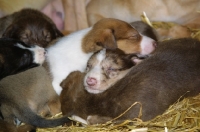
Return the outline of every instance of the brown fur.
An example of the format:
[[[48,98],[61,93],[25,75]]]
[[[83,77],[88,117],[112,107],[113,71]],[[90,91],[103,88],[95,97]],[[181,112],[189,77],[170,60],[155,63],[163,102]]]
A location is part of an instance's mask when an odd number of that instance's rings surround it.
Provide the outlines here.
[[[90,98],[91,95],[87,92],[86,93],[86,90],[90,92],[91,90],[89,85],[87,85],[87,79],[90,77],[97,80],[98,84],[99,85],[94,85],[93,90],[95,89],[99,90],[97,93],[103,92],[104,91],[113,85],[127,74],[130,70],[135,64],[132,59],[136,57],[135,55],[127,55],[122,51],[118,49],[114,50],[104,50],[94,53],[89,59],[85,73],[82,73],[78,71],[72,72],[61,84],[61,85],[63,89],[60,96],[61,106],[62,113],[65,115],[70,116],[77,113],[81,113],[81,117],[82,117],[86,118],[87,116],[85,109],[81,112],[78,112],[80,107],[84,107],[81,104],[79,108],[79,99],[79,97],[83,97],[82,102],[83,100],[82,104],[88,106],[87,102],[87,98]],[[100,62],[97,58],[98,55],[104,56],[106,57],[102,60]],[[100,71],[93,71],[93,70],[95,66],[100,66]],[[83,82],[85,86],[85,91],[84,89]],[[90,75],[95,75],[93,76]]]
[[[5,37],[17,39],[22,41],[30,45],[38,45],[42,47],[47,47],[49,43],[50,42],[55,39],[63,36],[62,34],[56,27],[52,20],[45,15],[39,11],[32,9],[23,9],[23,10],[16,12],[10,15],[4,17],[0,19],[0,26],[2,27],[0,31],[0,37]]]
[[[98,22],[94,25],[92,29],[84,38],[82,47],[84,52],[88,53],[93,51],[97,51],[103,48],[102,47],[102,46],[106,48],[117,48],[117,47],[127,53],[139,52],[141,51],[140,46],[141,37],[137,31],[129,24],[123,21],[115,19],[102,19],[102,20]],[[94,46],[94,42],[98,44]]]
[[[52,86],[50,77],[47,72],[43,67],[37,67],[16,75],[11,76],[4,79],[0,82],[1,89],[7,89],[6,93],[4,92],[10,99],[6,101],[1,103],[1,109],[4,120],[10,122],[8,123],[12,123],[16,114],[13,111],[18,107],[20,108],[27,107],[31,108],[31,110],[40,115],[45,116],[54,115],[60,112],[60,103],[58,95],[54,91]]]
[[[80,83],[83,81],[84,75],[83,73],[77,72],[72,73],[65,81],[62,85],[65,89],[63,90],[69,90],[67,97],[63,95],[65,102],[61,102],[62,106],[66,108],[63,114],[70,115],[75,115],[87,120],[89,124],[103,123],[118,116],[130,107],[133,103],[140,102],[135,105],[126,113],[120,118],[116,121],[119,121],[127,119],[140,118],[145,121],[149,120],[162,113],[171,105],[179,99],[183,99],[184,97],[193,96],[197,95],[200,91],[200,46],[200,42],[196,40],[190,39],[186,39],[181,39],[165,41],[160,43],[154,53],[148,58],[139,64],[132,68],[130,72],[126,76],[120,80],[114,85],[107,90],[102,93],[98,94],[90,94],[84,90],[84,86]],[[142,104],[142,117],[139,113]]]
[[[135,64],[132,60],[132,55],[127,55],[122,51],[118,49],[114,50],[104,49],[100,51],[93,54],[88,61],[87,65],[86,72],[87,73],[84,79],[84,83],[85,89],[92,92],[93,93],[100,93],[104,91],[114,84],[119,80],[125,76],[133,65]],[[104,59],[100,60],[98,59],[99,57]]]
[[[0,124],[1,128],[0,126],[0,132],[34,132],[35,131],[35,127],[29,125],[25,125],[17,127],[13,124],[11,123],[10,123],[0,120]]]

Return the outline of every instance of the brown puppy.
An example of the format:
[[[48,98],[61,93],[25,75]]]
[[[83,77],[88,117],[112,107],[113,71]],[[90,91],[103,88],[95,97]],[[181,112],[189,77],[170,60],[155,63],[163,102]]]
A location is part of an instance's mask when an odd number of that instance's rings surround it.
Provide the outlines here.
[[[86,74],[79,72],[80,71],[73,72],[60,84],[62,85],[63,89],[60,96],[61,106],[62,111],[64,115],[72,116],[78,112],[75,112],[79,109],[79,105],[78,104],[76,104],[80,102],[76,99],[79,99],[79,95],[81,97],[85,96],[82,103],[88,105],[90,105],[86,103],[87,101],[87,97],[90,97],[90,94],[85,91],[83,87],[83,83],[84,81],[84,86],[85,88],[88,92],[96,94],[104,92],[107,89],[112,86],[118,81],[125,76],[136,63],[134,61],[138,59],[139,58],[134,55],[128,55],[126,54],[122,51],[118,49],[114,50],[103,49],[103,50],[97,52],[92,55],[88,61],[86,70]],[[83,112],[81,116],[82,117],[88,116]],[[74,104],[72,107],[70,105]],[[68,115],[71,114],[73,115]]]
[[[89,93],[84,90],[83,81],[84,74],[78,73],[72,75],[72,79],[67,79],[67,83],[63,82],[62,86],[66,89],[72,89],[68,94],[66,102],[69,100],[73,101],[72,105],[68,104],[67,106],[68,110],[63,113],[69,116],[73,115],[78,116],[86,120],[85,123],[93,124],[98,123],[103,123],[116,117],[123,113],[126,110],[134,103],[139,102],[139,103],[133,106],[130,110],[116,121],[119,121],[127,119],[140,118],[145,121],[149,120],[162,113],[171,105],[177,101],[181,96],[185,97],[197,95],[200,91],[200,46],[200,42],[196,40],[192,39],[185,39],[170,40],[159,43],[157,48],[153,54],[148,58],[139,64],[133,67],[129,73],[115,84],[105,91],[101,93],[97,94],[93,94]],[[142,116],[139,116],[140,110],[142,104]]]
[[[12,38],[20,40],[28,44],[29,45],[38,45],[42,47],[46,47],[51,41],[59,37],[60,37],[64,36],[62,34],[56,27],[52,20],[45,15],[39,11],[32,9],[24,9],[20,11],[19,11],[7,16],[0,18],[0,26],[1,28],[0,33],[0,37]]]

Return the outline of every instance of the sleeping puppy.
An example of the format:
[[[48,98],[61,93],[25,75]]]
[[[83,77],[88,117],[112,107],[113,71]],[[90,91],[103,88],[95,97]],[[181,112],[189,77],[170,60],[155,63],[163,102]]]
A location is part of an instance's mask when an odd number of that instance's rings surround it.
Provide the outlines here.
[[[142,35],[129,24],[123,21],[117,19],[107,18],[99,21],[93,26],[71,34],[58,40],[53,43],[54,44],[47,49],[48,53],[47,60],[50,72],[52,76],[53,80],[52,84],[53,84],[54,89],[59,96],[61,91],[60,83],[67,77],[70,72],[74,71],[79,70],[83,72],[85,70],[87,61],[93,53],[103,48],[112,49],[116,49],[117,47],[123,51],[128,54],[131,53],[136,53],[144,55],[151,53],[155,48],[156,44],[155,40],[148,37]]]
[[[32,46],[33,48],[24,44],[24,43],[17,40],[9,39],[0,39],[0,51],[1,55],[0,64],[0,70],[1,68],[0,75],[1,82],[0,89],[0,99],[1,109],[2,115],[5,121],[9,123],[13,123],[13,121],[21,121],[28,124],[38,127],[52,127],[64,124],[65,122],[69,121],[68,117],[65,117],[57,119],[48,120],[38,115],[41,106],[37,106],[35,101],[40,101],[39,98],[34,100],[30,97],[29,99],[29,94],[32,90],[32,94],[34,95],[34,90],[36,89],[31,89],[26,87],[32,83],[36,83],[36,82],[40,75],[32,73],[32,78],[28,78],[29,80],[27,82],[20,85],[16,82],[12,82],[17,85],[13,86],[10,83],[10,88],[7,84],[4,88],[4,82],[7,82],[3,78],[9,75],[15,74],[31,68],[39,65],[43,63],[45,58],[45,50],[37,46]],[[51,93],[48,93],[44,96],[40,94],[46,93],[41,90],[35,93],[40,95],[40,97],[47,98],[46,100],[48,100]],[[22,80],[19,78],[13,79],[12,81]],[[57,95],[56,94],[52,89],[53,95]],[[49,80],[45,78],[42,81]],[[19,87],[24,84],[26,86]],[[41,72],[41,74],[43,73],[45,72]],[[40,88],[42,87],[37,87]]]
[[[0,39],[0,79],[1,79],[9,75],[12,75],[26,70],[34,67],[38,66],[44,62],[45,58],[45,50],[42,48],[38,46],[35,46],[32,48],[29,46],[20,41],[12,39]]]
[[[10,15],[0,18],[0,25],[1,29],[0,32],[0,37],[7,38],[12,38],[20,40],[24,42],[29,45],[38,45],[42,47],[47,47],[50,42],[55,39],[63,36],[62,34],[56,27],[52,20],[45,15],[39,11],[32,9],[24,9]]]
[[[1,107],[0,110],[2,111],[3,119],[7,122],[15,126],[15,125],[19,125],[23,120],[20,118],[26,118],[23,111],[24,107],[30,108],[32,112],[42,116],[43,117],[52,116],[60,112],[61,112],[60,107],[60,103],[58,95],[55,92],[51,84],[51,79],[48,73],[44,67],[40,66],[41,67],[34,68],[18,74],[10,76],[5,78],[0,81],[0,89],[6,89],[6,95],[10,97],[7,101],[1,103]],[[17,119],[18,115],[15,113],[17,108],[18,113],[19,112],[22,117]],[[15,120],[19,121],[14,124],[13,123],[13,121],[17,121]],[[32,117],[31,112],[29,114],[30,118]],[[34,119],[29,119],[32,120]]]
[[[44,49],[37,46],[35,46],[31,47],[27,45],[20,41],[12,39],[0,39],[0,70],[0,78],[2,82],[2,79],[8,76],[22,72],[29,69],[40,65],[44,62],[45,56],[45,51]],[[15,131],[16,128],[13,125],[6,122],[0,119],[0,131],[6,131],[11,132]],[[5,88],[4,90],[1,88],[0,87],[1,94],[0,99],[0,103],[5,98],[4,94],[6,93],[2,91],[4,91],[8,89]],[[31,126],[31,128],[27,126],[24,126],[19,128],[20,132],[22,130],[31,130],[33,129]]]
[[[115,121],[120,122],[127,119],[141,118],[143,121],[147,121],[151,119],[164,112],[167,108],[178,100],[180,100],[186,97],[198,95],[200,91],[200,51],[200,42],[196,40],[187,38],[179,39],[160,42],[155,50],[150,57],[144,60],[139,64],[135,66],[121,79],[111,86],[106,90],[102,92],[97,94],[93,94],[90,90],[83,90],[83,80],[84,74],[78,73],[73,75],[72,79],[66,79],[62,84],[63,88],[68,89],[73,89],[68,92],[69,96],[62,95],[65,99],[68,109],[65,109],[64,114],[69,115],[74,115],[74,118],[85,123],[91,124],[102,123],[109,121],[118,116],[130,107],[132,108]],[[68,100],[73,101],[73,107],[68,104]],[[66,107],[65,105],[61,107]],[[140,109],[142,113],[141,116]]]
[[[82,100],[82,104],[85,105],[83,108],[86,106],[90,106],[89,102],[87,102],[87,98],[90,98],[91,95],[88,93],[98,94],[103,92],[113,85],[127,74],[131,69],[134,65],[138,64],[139,61],[134,61],[136,60],[140,60],[145,58],[139,58],[135,55],[126,54],[122,51],[118,49],[112,50],[106,49],[108,50],[104,49],[102,50],[97,52],[92,55],[88,61],[87,66],[85,73],[82,73],[79,71],[72,72],[61,84],[61,85],[63,89],[60,96],[61,106],[61,108],[63,115],[73,116],[71,117],[74,118],[74,114],[86,119],[87,115],[87,110],[85,109],[83,111],[79,111],[80,106],[79,101],[80,97],[84,97]]]

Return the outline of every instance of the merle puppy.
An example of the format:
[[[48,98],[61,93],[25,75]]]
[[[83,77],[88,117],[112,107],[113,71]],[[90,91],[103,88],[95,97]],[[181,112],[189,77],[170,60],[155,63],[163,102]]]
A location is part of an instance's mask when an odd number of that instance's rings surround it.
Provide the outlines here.
[[[132,68],[126,76],[120,80],[103,92],[98,94],[88,93],[91,91],[85,90],[83,83],[76,84],[84,78],[84,74],[78,73],[71,75],[73,79],[67,78],[67,83],[63,83],[62,85],[66,90],[66,88],[75,89],[79,89],[73,97],[68,97],[73,101],[73,105],[68,105],[68,110],[66,110],[64,114],[69,116],[73,116],[80,121],[82,121],[89,124],[104,123],[118,116],[128,109],[132,104],[137,103],[131,109],[116,121],[119,122],[128,119],[140,118],[144,121],[150,120],[158,115],[163,113],[167,108],[178,100],[186,97],[198,95],[200,91],[200,43],[198,40],[186,38],[181,39],[171,40],[160,42],[154,53],[153,52],[151,56]],[[142,105],[142,117],[139,113]]]
[[[7,16],[0,18],[0,28],[1,26],[0,33],[0,37],[8,38],[12,38],[20,40],[24,42],[29,45],[38,45],[42,47],[47,47],[50,42],[55,39],[59,37],[62,37],[63,35],[56,27],[56,26],[51,19],[41,12],[37,10],[33,9],[23,9],[19,11]]]

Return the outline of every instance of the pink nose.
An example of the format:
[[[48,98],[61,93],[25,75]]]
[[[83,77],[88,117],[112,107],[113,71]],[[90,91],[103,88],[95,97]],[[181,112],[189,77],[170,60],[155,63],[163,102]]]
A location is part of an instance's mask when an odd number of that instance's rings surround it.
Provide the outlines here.
[[[97,80],[95,78],[89,77],[86,79],[86,81],[89,86],[93,86],[97,84]]]

